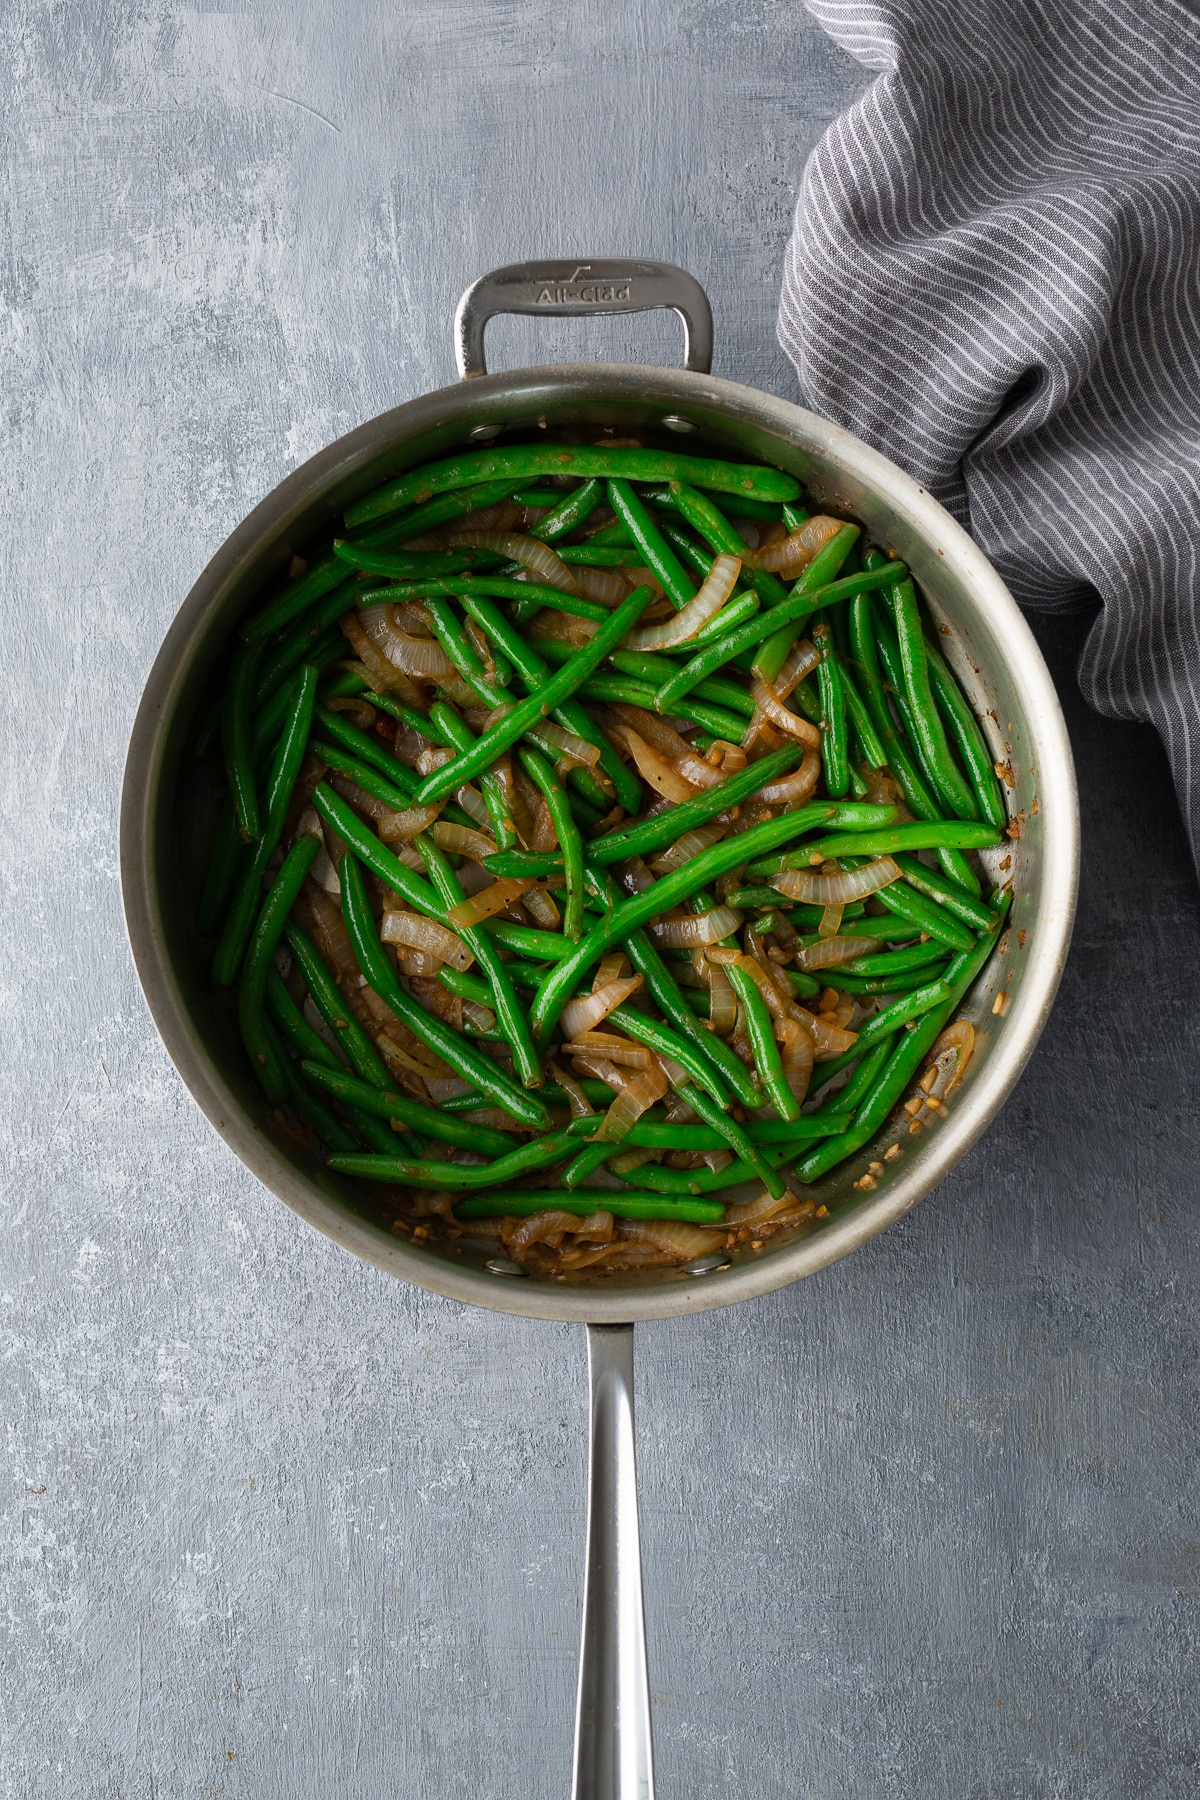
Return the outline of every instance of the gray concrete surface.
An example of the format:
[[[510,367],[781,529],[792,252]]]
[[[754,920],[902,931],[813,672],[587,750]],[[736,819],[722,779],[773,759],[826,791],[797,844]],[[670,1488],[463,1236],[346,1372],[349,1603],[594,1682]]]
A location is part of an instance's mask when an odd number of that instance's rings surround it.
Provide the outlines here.
[[[309,1234],[232,1160],[173,1076],[142,1006],[122,935],[114,847],[119,769],[140,685],[174,608],[211,551],[257,498],[311,451],[377,409],[451,379],[449,312],[460,287],[485,268],[529,253],[643,252],[685,262],[713,293],[720,372],[794,395],[772,328],[779,261],[805,151],[864,80],[796,5],[777,0],[424,0],[256,3],[231,10],[19,0],[0,15],[3,680],[3,1400],[6,1435],[2,1793],[11,1800],[445,1796],[545,1800],[568,1792],[583,1517],[583,1334],[468,1312],[388,1281]],[[1081,623],[1044,631],[1072,715],[1087,822],[1082,916],[1063,994],[1042,1046],[1001,1121],[950,1182],[898,1228],[834,1270],[770,1300],[639,1334],[640,1449],[660,1795],[952,1800],[1170,1800],[1197,1793],[1196,1221],[1197,897],[1161,754],[1147,732],[1086,717],[1073,695]],[[598,321],[558,349],[675,360],[673,322]],[[494,328],[493,360],[543,359],[553,338],[512,322]]]

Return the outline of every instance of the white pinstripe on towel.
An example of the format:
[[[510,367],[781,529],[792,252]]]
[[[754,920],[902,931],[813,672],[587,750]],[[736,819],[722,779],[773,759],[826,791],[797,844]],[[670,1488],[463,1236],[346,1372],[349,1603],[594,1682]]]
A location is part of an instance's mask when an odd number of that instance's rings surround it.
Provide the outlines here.
[[[813,407],[879,447],[942,499],[989,554],[1020,600],[1037,607],[1071,605],[1095,588],[1104,603],[1080,664],[1083,692],[1104,714],[1154,721],[1165,742],[1194,849],[1200,855],[1200,16],[1174,0],[806,0],[825,29],[880,78],[823,137],[806,167],[785,274],[778,331]]]

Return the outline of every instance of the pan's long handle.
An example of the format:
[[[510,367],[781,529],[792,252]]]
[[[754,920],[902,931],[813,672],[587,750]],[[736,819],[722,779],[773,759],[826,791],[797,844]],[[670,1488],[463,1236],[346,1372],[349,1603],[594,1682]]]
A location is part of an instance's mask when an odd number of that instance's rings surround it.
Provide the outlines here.
[[[591,1408],[588,1527],[584,1611],[578,1693],[573,1800],[653,1800],[653,1764],[636,1483],[633,1402],[633,1325],[588,1325]]]

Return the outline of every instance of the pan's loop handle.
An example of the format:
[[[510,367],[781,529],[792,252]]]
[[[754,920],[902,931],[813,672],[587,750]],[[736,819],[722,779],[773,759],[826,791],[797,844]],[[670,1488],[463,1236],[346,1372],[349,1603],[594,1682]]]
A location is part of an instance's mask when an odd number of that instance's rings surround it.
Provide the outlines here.
[[[685,270],[663,262],[609,259],[585,261],[530,261],[507,266],[479,278],[463,294],[455,314],[455,353],[460,377],[467,379],[486,374],[484,334],[488,319],[502,313],[556,316],[621,313],[667,308],[678,313],[684,328],[684,368],[701,374],[711,371],[713,340],[712,314],[708,298],[698,281]]]
[[[653,1764],[636,1483],[633,1406],[633,1325],[588,1325],[591,1405],[587,1555],[576,1730],[573,1800],[653,1800]]]

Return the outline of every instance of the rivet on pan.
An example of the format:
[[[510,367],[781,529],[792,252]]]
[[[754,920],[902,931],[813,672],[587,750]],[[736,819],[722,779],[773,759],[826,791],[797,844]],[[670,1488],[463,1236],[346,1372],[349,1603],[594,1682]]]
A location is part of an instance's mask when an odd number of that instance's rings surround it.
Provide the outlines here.
[[[714,1252],[695,1259],[684,1266],[687,1274],[694,1275],[703,1275],[726,1269],[732,1266],[732,1259],[724,1252]]]
[[[669,414],[662,417],[662,424],[670,430],[680,433],[690,433],[697,428],[695,423],[680,415],[674,414]]]
[[[500,1257],[488,1259],[484,1266],[487,1271],[497,1276],[512,1277],[522,1277],[527,1275],[528,1271],[518,1262]]]
[[[499,435],[503,428],[501,424],[492,424],[484,423],[473,427],[468,434],[469,441],[475,442],[491,440]]]

